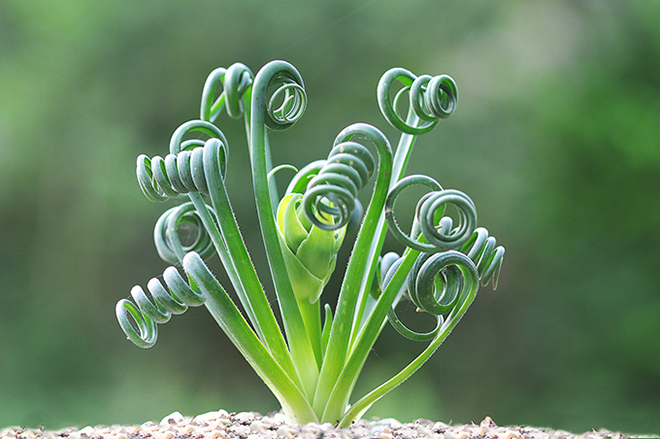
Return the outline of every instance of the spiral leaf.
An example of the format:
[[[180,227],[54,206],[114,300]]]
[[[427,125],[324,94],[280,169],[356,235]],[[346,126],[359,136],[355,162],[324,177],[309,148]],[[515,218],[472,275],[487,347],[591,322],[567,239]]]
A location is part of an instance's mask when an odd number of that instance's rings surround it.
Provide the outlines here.
[[[458,299],[455,305],[444,319],[441,329],[421,354],[394,376],[351,405],[339,423],[340,427],[348,427],[360,417],[374,403],[414,374],[436,351],[463,317],[474,300],[478,290],[478,274],[474,264],[465,254],[451,250],[432,255],[426,263],[430,274],[434,272],[441,273],[445,268],[454,267],[451,271],[452,280],[447,274],[447,281],[456,284],[460,284]]]
[[[334,145],[326,161],[321,167],[316,176],[311,179],[307,186],[303,202],[306,213],[311,221],[319,227],[329,230],[340,228],[349,223],[354,224],[358,221],[363,209],[361,204],[357,198],[358,193],[366,184],[369,179],[375,172],[376,164],[373,154],[363,145],[352,140],[356,136],[364,137],[378,145],[385,145],[384,149],[389,148],[389,143],[383,134],[373,126],[365,124],[353,124],[342,131],[335,140]]]
[[[470,239],[465,243],[461,251],[467,254],[469,258],[475,262],[480,276],[481,285],[486,287],[492,279],[494,291],[497,287],[499,275],[503,261],[505,250],[503,246],[496,246],[496,239],[489,236],[487,229],[479,226],[474,232]]]
[[[345,142],[335,146],[331,151],[328,159],[319,172],[308,184],[304,199],[304,206],[310,220],[318,227],[328,230],[338,229],[348,223],[353,212],[356,208],[356,200],[359,190],[363,187],[374,172],[375,164],[372,154],[367,148],[355,142]],[[331,223],[326,219],[330,217],[334,218],[334,222]],[[316,215],[310,214],[316,211]]]
[[[475,205],[467,195],[457,190],[448,189],[434,192],[423,198],[418,205],[417,221],[425,238],[437,248],[443,250],[459,248],[470,238],[476,225],[477,217]],[[458,226],[452,227],[453,222],[450,217],[443,217],[437,226],[435,219],[439,213],[443,212],[448,204],[452,204],[458,209],[459,221]]]
[[[394,235],[397,240],[407,246],[416,250],[428,252],[433,252],[437,250],[432,244],[424,243],[417,241],[415,236],[414,238],[402,231],[398,223],[394,214],[394,205],[398,197],[404,189],[416,185],[422,185],[427,187],[433,191],[443,191],[442,187],[437,181],[430,177],[423,175],[412,175],[399,180],[391,189],[387,197],[385,207],[385,215],[390,232]],[[428,194],[420,200],[424,201]]]
[[[461,306],[466,286],[478,283],[477,271],[472,260],[454,250],[430,254],[421,252],[407,278],[407,289],[410,300],[417,306],[418,310],[431,314],[437,319],[436,327],[429,332],[421,333],[411,330],[400,322],[393,307],[388,313],[388,319],[395,329],[406,338],[417,341],[427,341],[433,339],[443,326],[444,320],[443,316],[452,312],[457,306]],[[475,277],[466,282],[465,275],[466,270],[460,270],[459,265],[468,266],[467,273],[471,273]]]
[[[416,135],[423,134],[433,129],[441,119],[449,117],[455,110],[458,100],[457,86],[451,77],[444,75],[432,77],[428,75],[416,76],[409,71],[401,68],[394,68],[387,71],[381,78],[378,85],[378,102],[382,113],[390,124],[404,133]],[[408,94],[408,116],[402,116],[399,112],[402,106],[401,101]],[[395,92],[392,101],[390,98],[395,80],[404,86]],[[412,114],[416,118],[411,118]]]
[[[157,323],[164,323],[168,321],[172,314],[181,314],[187,310],[188,306],[201,306],[204,302],[204,298],[200,294],[193,290],[183,278],[176,268],[168,267],[163,274],[163,282],[153,277],[148,283],[147,288],[151,296],[151,300],[140,286],[134,286],[131,293],[134,303],[127,299],[120,300],[116,306],[116,314],[119,324],[130,341],[142,348],[148,348],[153,346],[157,339]],[[137,326],[137,331],[131,321],[131,316]]]
[[[182,195],[192,192],[197,192],[207,195],[209,191],[204,170],[203,160],[204,148],[213,148],[217,150],[217,155],[220,166],[221,177],[223,180],[226,171],[227,155],[226,143],[217,138],[212,138],[205,143],[203,148],[185,149],[176,154],[168,154],[164,159],[159,156],[149,157],[143,154],[137,158],[137,176],[139,184],[146,197],[152,201],[164,201],[170,198],[178,198]]]
[[[224,134],[221,130],[212,123],[201,120],[191,120],[184,123],[175,130],[170,140],[170,154],[175,154],[175,155],[184,150],[192,149],[198,146],[202,146],[205,142],[204,140],[196,139],[184,140],[184,138],[188,133],[199,132],[206,134],[211,138],[217,138],[225,145],[229,145]]]
[[[304,88],[300,85],[293,81],[284,81],[276,90],[271,97],[267,107],[268,115],[267,124],[272,129],[281,129],[286,128],[294,123],[301,118],[306,108],[307,99]]]
[[[215,248],[211,238],[203,224],[203,222],[193,203],[189,202],[178,206],[174,207],[166,211],[158,220],[154,229],[154,240],[158,254],[166,262],[172,264],[182,261],[184,255],[190,251],[196,251],[202,258],[207,259],[215,253]],[[183,245],[179,236],[179,227],[187,226],[195,232],[194,239],[187,239],[191,244]],[[210,206],[206,206],[208,211],[215,217],[215,213]]]
[[[287,64],[281,65],[277,62],[273,62],[258,72],[258,76],[265,75],[263,79],[268,79],[267,90],[269,97],[263,96],[266,101],[265,109],[266,111],[264,123],[272,130],[282,130],[290,127],[302,117],[306,108],[307,102],[307,98],[302,78],[295,68]]]
[[[437,334],[441,328],[444,321],[443,315],[435,315],[436,321],[436,325],[433,330],[426,332],[418,332],[409,328],[402,323],[398,317],[394,308],[390,308],[387,315],[388,320],[394,329],[401,335],[410,340],[417,341],[427,341],[433,339]]]
[[[302,78],[297,70],[289,63],[282,61],[272,61],[260,69],[255,76],[251,97],[251,111],[248,140],[252,175],[253,190],[264,246],[267,254],[272,279],[280,307],[284,330],[289,340],[290,358],[300,371],[300,378],[306,392],[313,393],[318,375],[317,353],[320,353],[320,338],[307,332],[307,325],[293,290],[284,259],[275,217],[278,196],[275,186],[268,181],[268,174],[272,167],[267,131],[267,127],[282,129],[289,127],[301,116],[306,99],[300,95],[304,90]],[[275,87],[276,100],[268,98],[268,91]],[[282,83],[286,86],[285,91],[278,94],[277,89]],[[285,85],[292,83],[299,84],[299,88]],[[279,105],[280,111],[274,109],[274,105]],[[283,102],[277,102],[281,96]]]
[[[244,115],[245,109],[244,105],[241,101],[242,97],[246,93],[253,81],[253,75],[249,68],[241,63],[235,63],[227,69],[221,68],[216,69],[208,76],[204,86],[201,102],[200,119],[209,122],[214,122],[224,107],[226,107],[228,115],[233,118],[239,118]],[[216,100],[215,97],[219,84],[224,88]]]

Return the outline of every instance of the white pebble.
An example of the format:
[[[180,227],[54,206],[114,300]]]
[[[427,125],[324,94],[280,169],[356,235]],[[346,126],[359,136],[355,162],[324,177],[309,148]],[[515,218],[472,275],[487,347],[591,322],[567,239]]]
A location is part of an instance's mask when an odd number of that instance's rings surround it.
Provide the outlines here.
[[[182,423],[184,419],[183,415],[179,412],[175,411],[161,420],[159,424],[161,427],[165,427],[170,425]]]
[[[90,426],[87,426],[83,428],[70,434],[69,437],[73,439],[82,439],[91,437],[94,433],[94,428]],[[24,437],[26,436],[22,435],[20,436]]]
[[[249,435],[251,433],[250,430],[249,426],[241,425],[232,425],[229,429],[230,432],[235,434],[236,435],[241,437],[245,437]]]
[[[140,427],[142,431],[152,432],[157,430],[159,425],[152,421],[148,421],[144,423]]]
[[[255,420],[255,414],[250,412],[242,412],[237,414],[233,417],[235,421],[241,424],[248,424]]]
[[[194,421],[198,423],[212,422],[219,418],[221,414],[217,411],[211,411],[194,417]]]

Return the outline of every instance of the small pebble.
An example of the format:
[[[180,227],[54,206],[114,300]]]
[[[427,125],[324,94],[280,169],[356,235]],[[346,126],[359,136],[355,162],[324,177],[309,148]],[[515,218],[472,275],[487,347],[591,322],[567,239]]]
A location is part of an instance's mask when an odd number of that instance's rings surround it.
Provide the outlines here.
[[[160,421],[159,426],[163,427],[175,424],[179,424],[183,422],[184,421],[184,417],[183,416],[180,412],[176,411],[165,417]],[[149,421],[148,423],[144,423],[146,424],[150,424]]]
[[[213,412],[208,412],[203,414],[197,415],[197,416],[193,418],[193,421],[197,423],[211,423],[216,420],[220,417],[220,412],[216,411],[211,411]]]
[[[251,423],[251,422],[255,420],[255,414],[251,412],[242,412],[244,413],[239,413],[235,415],[234,415],[233,419],[240,424],[247,425]]]
[[[497,428],[497,426],[493,420],[489,417],[488,416],[481,421],[480,426],[486,428]]]

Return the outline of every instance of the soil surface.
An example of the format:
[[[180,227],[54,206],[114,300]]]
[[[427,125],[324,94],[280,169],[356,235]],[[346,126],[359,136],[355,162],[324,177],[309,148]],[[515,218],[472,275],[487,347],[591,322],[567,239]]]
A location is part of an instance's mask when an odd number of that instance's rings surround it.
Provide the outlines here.
[[[346,439],[353,438],[376,439],[412,439],[417,438],[452,439],[606,439],[658,438],[658,436],[635,436],[603,430],[576,434],[564,431],[523,426],[499,427],[488,417],[479,424],[460,425],[456,426],[420,419],[410,423],[402,423],[392,419],[376,419],[369,421],[361,420],[348,429],[337,429],[328,423],[322,424],[292,425],[287,423],[283,414],[276,413],[265,416],[253,412],[231,413],[221,410],[192,417],[185,417],[176,412],[166,417],[158,423],[150,422],[138,425],[89,426],[82,428],[69,428],[56,431],[10,427],[0,431],[0,439],[66,438],[77,439],[259,439],[291,439],[298,438],[321,439]]]

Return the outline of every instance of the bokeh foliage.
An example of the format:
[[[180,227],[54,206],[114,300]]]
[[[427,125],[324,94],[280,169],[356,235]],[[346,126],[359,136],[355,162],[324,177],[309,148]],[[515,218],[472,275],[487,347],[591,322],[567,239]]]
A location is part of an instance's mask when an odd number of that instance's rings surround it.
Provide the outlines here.
[[[275,160],[299,166],[326,155],[337,132],[355,120],[375,124],[396,140],[377,110],[374,85],[388,67],[403,66],[418,74],[451,74],[461,92],[458,112],[419,141],[409,170],[434,176],[445,186],[464,189],[479,206],[480,219],[508,250],[498,292],[483,289],[459,328],[424,369],[366,414],[408,420],[425,417],[458,423],[477,421],[488,415],[501,424],[530,424],[582,431],[600,427],[640,433],[660,432],[660,54],[660,2],[653,0],[534,1],[340,0],[291,1],[119,0],[111,2],[2,0],[0,6],[0,426],[19,424],[55,428],[71,425],[129,423],[156,420],[176,409],[188,415],[219,409],[271,411],[278,405],[203,309],[192,310],[162,327],[159,343],[150,351],[141,351],[125,340],[114,318],[113,305],[137,283],[144,284],[165,267],[154,251],[150,233],[163,207],[145,201],[134,178],[134,162],[138,153],[165,154],[171,132],[183,121],[197,117],[202,82],[213,68],[241,61],[255,70],[275,57],[291,61],[304,76],[310,103],[306,115],[293,129],[272,136]],[[244,231],[256,230],[241,122],[225,119],[221,124],[230,141],[229,191]],[[360,386],[371,387],[395,372],[418,347],[386,329]],[[250,232],[246,238],[262,271],[258,234]]]

